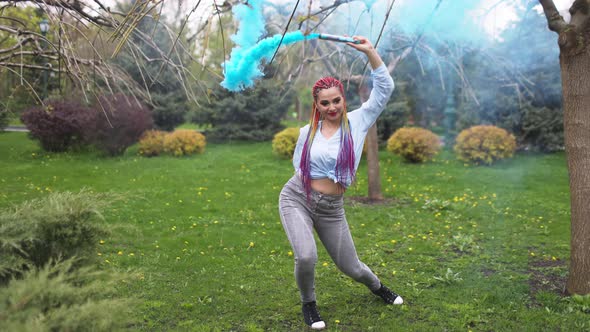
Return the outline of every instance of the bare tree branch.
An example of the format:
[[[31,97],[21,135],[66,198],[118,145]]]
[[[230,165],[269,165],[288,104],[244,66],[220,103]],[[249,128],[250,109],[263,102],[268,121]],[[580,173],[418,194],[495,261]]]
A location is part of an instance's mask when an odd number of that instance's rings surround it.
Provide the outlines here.
[[[557,9],[553,1],[554,0],[538,0],[543,9],[544,13],[547,18],[548,22],[548,26],[550,30],[554,31],[559,33],[566,29],[567,24]]]

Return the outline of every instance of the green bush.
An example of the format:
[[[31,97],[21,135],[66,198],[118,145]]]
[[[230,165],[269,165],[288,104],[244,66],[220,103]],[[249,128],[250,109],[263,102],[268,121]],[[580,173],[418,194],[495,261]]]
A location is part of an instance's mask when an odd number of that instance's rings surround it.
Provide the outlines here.
[[[417,163],[423,162],[430,159],[440,151],[441,146],[439,137],[430,131],[426,129],[414,127],[399,128],[389,139],[387,142],[387,150],[402,157],[407,161]]]
[[[409,116],[410,112],[410,108],[407,102],[397,102],[395,98],[392,98],[392,101],[389,102],[380,116],[377,122],[378,134],[378,138],[381,143],[386,142],[391,136],[396,131],[404,126],[408,121]]]
[[[172,154],[175,156],[180,156],[203,153],[206,145],[206,139],[204,135],[197,131],[186,129],[178,129],[171,133],[167,134],[164,138],[164,151]]]
[[[149,130],[144,133],[140,139],[138,153],[141,155],[149,157],[153,156],[157,156],[161,154],[164,150],[164,139],[167,134],[166,132],[157,130]]]
[[[276,134],[272,142],[272,152],[282,158],[288,159],[292,158],[300,132],[299,128],[291,127],[292,128],[287,128]]]
[[[117,298],[116,283],[120,283],[125,276],[103,271],[98,271],[88,267],[75,268],[76,263],[72,259],[48,264],[41,268],[35,268],[25,273],[20,279],[12,279],[6,287],[0,288],[0,330],[5,331],[114,331],[129,328],[133,323],[131,309],[135,301],[123,298]]]
[[[4,128],[8,126],[10,119],[10,113],[5,109],[0,109],[0,131],[4,129]]]
[[[497,160],[512,157],[516,149],[516,141],[513,135],[509,133],[505,130],[491,125],[481,125],[466,129],[460,132],[456,139],[454,150],[460,160],[477,164],[491,164]]]
[[[292,92],[283,90],[276,86],[275,80],[260,80],[255,87],[238,93],[231,92],[219,87],[215,88],[210,98],[210,103],[204,104],[197,114],[201,125],[212,125],[205,133],[208,140],[217,141],[243,140],[250,141],[271,141],[275,133],[285,128],[281,123],[291,103]]]
[[[564,149],[563,109],[553,109],[545,107],[536,107],[528,105],[522,108],[522,132],[519,138],[519,144],[523,149],[544,152],[552,152],[565,150]]]
[[[87,191],[76,193],[66,192],[50,194],[46,197],[25,202],[17,206],[0,213],[0,283],[20,274],[24,271],[34,268],[41,268],[51,261],[73,257],[77,257],[82,261],[89,261],[95,257],[95,249],[101,237],[107,234],[106,227],[101,221],[100,209],[107,204],[105,195],[94,194]]]

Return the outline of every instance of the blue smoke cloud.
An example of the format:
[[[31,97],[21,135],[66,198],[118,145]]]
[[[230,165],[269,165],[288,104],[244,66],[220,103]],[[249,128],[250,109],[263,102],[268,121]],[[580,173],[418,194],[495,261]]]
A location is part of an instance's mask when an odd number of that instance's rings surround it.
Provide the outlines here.
[[[318,38],[318,34],[311,34],[306,36],[300,31],[286,33],[281,44],[282,35],[278,34],[264,39],[249,48],[240,47],[233,50],[231,56],[231,60],[225,63],[225,79],[220,83],[223,87],[231,91],[240,91],[246,88],[253,86],[256,80],[263,76],[261,65],[261,60],[270,60],[279,45],[288,45],[300,41]]]
[[[311,34],[306,36],[300,31],[288,32],[284,37],[280,34],[263,39],[259,41],[264,32],[264,26],[265,22],[262,13],[262,8],[263,0],[249,0],[247,5],[239,5],[234,7],[233,12],[235,16],[239,21],[239,25],[237,33],[231,37],[236,44],[231,53],[230,60],[224,63],[225,77],[221,84],[225,88],[231,91],[240,91],[246,88],[253,86],[256,80],[263,76],[261,65],[262,61],[271,59],[279,45],[288,45],[300,41],[318,38],[318,34]]]

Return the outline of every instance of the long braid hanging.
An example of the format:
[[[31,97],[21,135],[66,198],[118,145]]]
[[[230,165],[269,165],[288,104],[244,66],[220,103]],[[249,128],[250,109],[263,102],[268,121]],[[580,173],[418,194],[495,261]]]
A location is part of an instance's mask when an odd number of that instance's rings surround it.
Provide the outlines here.
[[[311,193],[311,170],[310,155],[311,147],[318,129],[320,118],[320,113],[317,109],[315,102],[319,91],[333,87],[338,87],[344,101],[342,118],[341,119],[341,134],[339,151],[336,164],[335,176],[339,183],[343,183],[348,179],[354,181],[355,176],[354,172],[355,162],[354,144],[346,111],[346,102],[342,83],[338,80],[332,77],[324,77],[316,82],[312,88],[313,102],[310,123],[310,128],[302,150],[302,154],[300,164],[301,175],[303,184],[308,201]]]

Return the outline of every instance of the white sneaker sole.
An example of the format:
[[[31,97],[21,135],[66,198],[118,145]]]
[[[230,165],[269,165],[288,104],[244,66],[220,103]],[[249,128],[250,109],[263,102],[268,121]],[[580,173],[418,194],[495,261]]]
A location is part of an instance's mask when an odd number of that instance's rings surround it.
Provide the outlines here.
[[[326,326],[325,322],[323,321],[318,321],[320,322],[316,322],[311,325],[311,329],[316,330],[321,330],[325,328]]]

